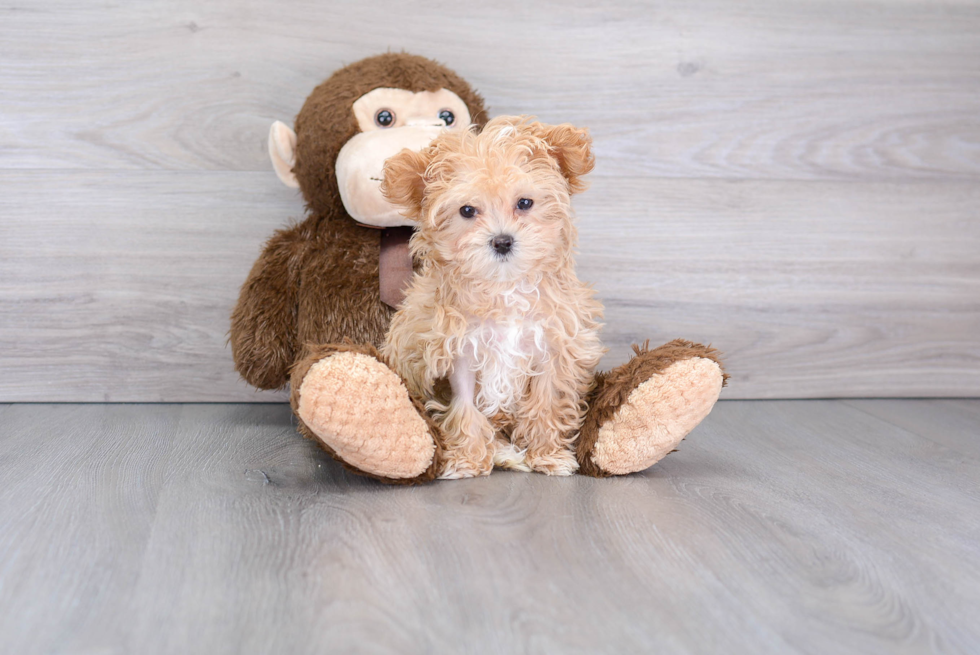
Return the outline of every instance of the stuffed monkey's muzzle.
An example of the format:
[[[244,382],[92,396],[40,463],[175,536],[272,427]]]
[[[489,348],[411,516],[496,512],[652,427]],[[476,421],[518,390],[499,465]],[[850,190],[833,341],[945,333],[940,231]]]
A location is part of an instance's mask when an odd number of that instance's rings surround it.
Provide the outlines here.
[[[405,148],[419,152],[434,139],[445,126],[440,124],[410,125],[388,129],[373,130],[357,134],[344,144],[336,160],[336,172],[341,199],[349,215],[358,222],[366,225],[378,227],[410,226],[415,223],[401,214],[399,208],[389,203],[382,195],[380,189],[385,161]]]

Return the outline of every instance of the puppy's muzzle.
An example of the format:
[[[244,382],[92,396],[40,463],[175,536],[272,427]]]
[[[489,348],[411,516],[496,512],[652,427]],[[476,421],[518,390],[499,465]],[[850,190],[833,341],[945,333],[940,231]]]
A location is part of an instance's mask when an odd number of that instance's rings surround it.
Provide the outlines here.
[[[510,253],[514,244],[514,240],[512,236],[507,234],[500,234],[502,235],[497,235],[492,238],[489,245],[499,256],[504,257]]]

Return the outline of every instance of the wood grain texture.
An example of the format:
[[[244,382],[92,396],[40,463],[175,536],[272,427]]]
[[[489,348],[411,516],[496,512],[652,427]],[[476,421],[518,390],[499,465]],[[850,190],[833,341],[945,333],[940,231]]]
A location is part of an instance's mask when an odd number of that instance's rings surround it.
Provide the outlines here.
[[[859,409],[893,425],[915,433],[936,444],[944,450],[960,453],[971,458],[980,458],[980,403],[967,403],[946,399],[934,400],[920,400],[913,403],[908,403],[901,400],[849,400],[844,403]]]
[[[980,4],[974,1],[937,4],[925,1],[756,0],[734,4],[718,0],[596,3],[585,0],[563,2],[433,3],[418,1],[340,3],[255,1],[244,6],[233,2],[103,6],[54,0],[33,0],[28,8],[7,10],[1,27],[5,59],[2,167],[170,168],[268,171],[263,139],[272,120],[291,120],[311,89],[338,66],[382,51],[403,49],[447,62],[485,93],[493,113],[532,113],[550,121],[570,121],[592,128],[602,169],[614,175],[814,179],[980,177]]]
[[[606,308],[607,367],[627,359],[630,344],[650,338],[656,344],[680,337],[710,342],[725,352],[733,381],[725,397],[903,396],[980,394],[980,223],[972,218],[980,202],[980,187],[971,184],[928,182],[914,184],[764,181],[653,180],[640,178],[599,178],[576,202],[581,228],[580,275],[594,281]],[[0,290],[0,397],[10,400],[111,401],[282,400],[282,394],[254,392],[237,378],[226,343],[229,315],[240,285],[266,237],[289,216],[303,215],[297,196],[265,173],[117,171],[109,181],[99,172],[5,171],[0,182],[11,191],[0,197],[0,278],[7,282]],[[923,234],[919,203],[925,199],[933,206],[928,236]],[[31,203],[40,197],[52,210],[38,213]]]
[[[678,451],[644,474],[604,480],[496,472],[490,478],[396,489],[350,475],[294,432],[288,408],[280,405],[0,405],[0,641],[8,652],[267,653],[361,652],[382,653],[975,653],[980,646],[980,533],[977,442],[980,401],[744,401],[722,402]]]
[[[103,5],[34,0],[0,9],[0,401],[279,401],[284,395],[253,392],[234,375],[225,341],[231,304],[265,237],[304,212],[294,193],[278,186],[264,152],[268,126],[274,119],[290,120],[314,85],[342,64],[391,48],[436,57],[459,71],[486,95],[492,113],[531,113],[551,122],[568,121],[591,128],[599,161],[592,188],[578,203],[582,227],[581,276],[594,281],[607,305],[607,367],[625,360],[631,341],[685,338],[709,342],[726,352],[733,377],[728,397],[980,396],[980,2],[775,0],[594,3],[421,3],[225,2]]]
[[[240,287],[267,236],[285,223],[280,196],[290,196],[275,178],[264,174],[118,171],[108,178],[101,172],[6,172],[0,175],[11,192],[0,198],[0,280],[0,358],[4,371],[0,396],[19,400],[94,401],[130,401],[285,400],[285,394],[255,392],[235,373],[227,341],[230,313]],[[36,212],[34,198],[51,205],[50,211]],[[302,204],[295,202],[295,216],[302,216]]]

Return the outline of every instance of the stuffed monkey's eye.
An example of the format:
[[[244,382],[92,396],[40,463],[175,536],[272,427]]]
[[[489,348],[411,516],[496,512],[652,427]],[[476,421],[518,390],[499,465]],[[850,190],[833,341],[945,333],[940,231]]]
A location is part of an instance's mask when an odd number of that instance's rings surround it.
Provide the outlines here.
[[[395,122],[395,116],[389,109],[380,109],[375,116],[375,122],[381,127],[389,127]]]
[[[533,200],[526,198],[521,198],[516,205],[519,210],[526,210],[530,209],[533,205]]]
[[[447,127],[452,125],[455,120],[455,116],[450,110],[445,109],[440,111],[438,116],[440,120],[444,122]]]
[[[459,212],[462,217],[469,219],[474,217],[476,213],[476,209],[471,206],[467,205],[460,208]]]

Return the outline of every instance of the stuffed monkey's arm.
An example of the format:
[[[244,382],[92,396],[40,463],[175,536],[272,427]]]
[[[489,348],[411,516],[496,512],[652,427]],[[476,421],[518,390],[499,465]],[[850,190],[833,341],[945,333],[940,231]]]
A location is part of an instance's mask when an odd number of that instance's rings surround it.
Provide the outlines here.
[[[252,268],[241,290],[237,304],[231,316],[230,342],[236,369],[249,384],[261,389],[281,388],[287,383],[289,367],[293,364],[297,353],[297,317],[300,267],[306,247],[307,240],[299,235],[299,226],[291,229],[277,232],[267,243],[261,255]]]

